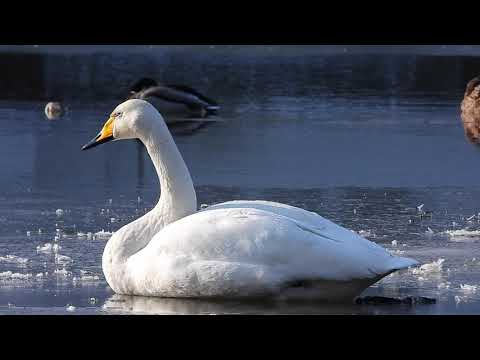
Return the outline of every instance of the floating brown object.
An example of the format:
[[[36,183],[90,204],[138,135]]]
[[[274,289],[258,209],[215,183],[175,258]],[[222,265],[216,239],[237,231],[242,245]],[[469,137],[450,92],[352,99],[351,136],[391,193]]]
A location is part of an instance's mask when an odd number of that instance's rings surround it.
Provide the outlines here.
[[[470,81],[467,85],[463,100],[461,104],[461,116],[466,137],[473,143],[480,145],[480,76],[477,76]]]
[[[61,103],[59,102],[48,102],[45,108],[45,114],[49,120],[53,120],[57,119],[63,115],[64,113],[64,109]]]

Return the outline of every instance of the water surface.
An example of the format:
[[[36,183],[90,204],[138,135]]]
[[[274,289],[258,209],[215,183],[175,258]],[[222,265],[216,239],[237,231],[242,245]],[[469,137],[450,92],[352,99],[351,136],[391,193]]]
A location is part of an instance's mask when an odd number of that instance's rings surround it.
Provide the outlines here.
[[[42,74],[30,80],[34,90],[26,91],[11,85],[0,98],[0,166],[3,170],[0,181],[0,314],[17,314],[202,313],[425,314],[479,314],[480,310],[480,242],[480,224],[474,214],[480,213],[479,149],[466,142],[458,115],[464,85],[478,61],[473,57],[418,54],[368,54],[293,52],[275,56],[256,51],[211,53],[194,49],[169,52],[163,48],[151,53],[106,51],[102,54],[45,53],[30,59]],[[145,151],[133,141],[114,142],[82,153],[79,148],[96,134],[112,109],[120,102],[133,79],[147,74],[167,82],[188,83],[222,103],[221,119],[191,135],[175,135],[175,140],[191,172],[200,205],[238,199],[262,199],[281,202],[314,211],[402,255],[441,265],[422,272],[404,271],[389,276],[367,290],[364,295],[436,297],[436,305],[329,305],[314,303],[253,302],[139,298],[115,296],[106,283],[101,268],[101,255],[110,233],[148,211],[157,201],[160,190],[154,169]],[[57,121],[46,121],[43,109],[46,100],[60,97],[68,106],[67,116]],[[429,216],[422,216],[417,208],[421,203]],[[22,78],[20,69],[12,74]]]

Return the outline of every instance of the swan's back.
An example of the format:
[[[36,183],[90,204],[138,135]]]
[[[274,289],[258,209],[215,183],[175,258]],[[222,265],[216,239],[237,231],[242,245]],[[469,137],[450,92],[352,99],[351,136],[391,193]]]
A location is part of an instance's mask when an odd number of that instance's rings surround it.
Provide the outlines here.
[[[381,247],[313,213],[276,203],[256,202],[250,207],[234,207],[249,205],[238,202],[221,204],[186,217],[168,225],[158,233],[146,247],[129,259],[129,269],[136,273],[134,283],[142,288],[135,290],[159,296],[222,296],[281,291],[286,287],[302,284],[320,282],[325,294],[325,282],[329,292],[331,283],[338,285],[351,296],[393,271],[416,264],[414,260],[393,256]],[[263,210],[271,207],[273,211]],[[152,274],[155,279],[148,279]],[[160,294],[156,289],[163,289]]]

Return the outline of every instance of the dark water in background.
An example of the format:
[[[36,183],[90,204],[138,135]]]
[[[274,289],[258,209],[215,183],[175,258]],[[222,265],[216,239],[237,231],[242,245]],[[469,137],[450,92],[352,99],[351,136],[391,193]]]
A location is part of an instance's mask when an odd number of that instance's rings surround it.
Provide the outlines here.
[[[113,48],[100,53],[49,51],[31,53],[0,53],[0,169],[0,313],[63,313],[68,303],[77,307],[73,313],[146,312],[167,313],[480,313],[480,236],[478,219],[465,220],[480,211],[479,166],[480,150],[466,142],[458,114],[465,83],[480,70],[480,58],[472,56],[384,53],[345,52],[342,47],[327,51],[297,48],[284,51],[252,48],[164,47],[123,52]],[[113,142],[84,153],[79,148],[97,132],[113,108],[124,98],[130,84],[141,76],[150,76],[167,83],[186,83],[222,103],[221,120],[189,136],[174,136],[191,172],[200,205],[236,199],[263,199],[282,202],[314,211],[387,247],[428,264],[445,258],[440,270],[417,273],[407,271],[387,277],[364,294],[394,296],[418,295],[438,298],[437,305],[397,306],[327,306],[319,304],[238,303],[132,298],[117,298],[108,287],[101,271],[101,256],[106,240],[87,233],[114,231],[151,208],[159,197],[158,181],[147,154],[132,141]],[[46,121],[43,111],[46,100],[62,99],[69,107],[67,115],[58,121]],[[45,242],[62,246],[56,252],[73,260],[65,264],[53,251],[36,252]],[[415,207],[423,203],[433,217],[422,218]],[[456,232],[451,236],[446,231],[464,229],[467,233]]]

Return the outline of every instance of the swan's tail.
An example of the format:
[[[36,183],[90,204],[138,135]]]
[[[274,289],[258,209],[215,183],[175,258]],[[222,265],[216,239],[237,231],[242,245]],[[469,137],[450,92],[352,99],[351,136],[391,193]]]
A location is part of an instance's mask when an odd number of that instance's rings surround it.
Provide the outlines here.
[[[389,262],[390,272],[401,270],[409,267],[419,265],[419,262],[415,260],[410,258],[394,256]]]

